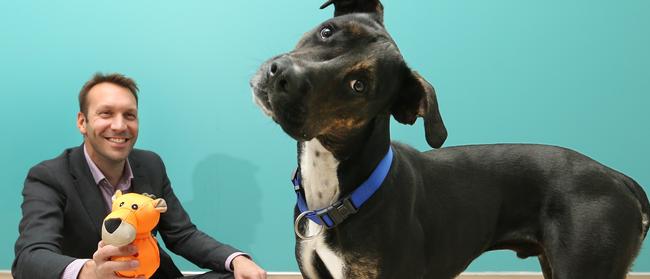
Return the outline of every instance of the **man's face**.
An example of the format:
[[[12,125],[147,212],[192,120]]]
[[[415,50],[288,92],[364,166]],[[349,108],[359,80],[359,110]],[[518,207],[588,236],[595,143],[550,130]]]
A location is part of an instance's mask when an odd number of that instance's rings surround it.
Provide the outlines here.
[[[79,113],[77,124],[80,131],[84,136],[85,145],[91,159],[97,164],[111,164],[123,162],[128,156],[137,140],[138,128],[137,102],[134,96],[128,89],[108,82],[104,82],[96,85],[88,92],[87,99],[87,114]]]

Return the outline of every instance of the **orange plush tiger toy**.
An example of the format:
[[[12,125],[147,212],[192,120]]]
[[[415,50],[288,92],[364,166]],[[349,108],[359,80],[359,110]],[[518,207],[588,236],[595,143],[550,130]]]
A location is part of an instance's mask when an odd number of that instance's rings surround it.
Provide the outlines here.
[[[166,212],[167,208],[166,202],[162,199],[155,199],[147,194],[139,194],[133,193],[123,194],[118,190],[113,198],[112,207],[112,211],[104,220],[102,227],[102,239],[106,245],[123,246],[131,243],[137,247],[138,253],[132,256],[120,257],[115,257],[111,260],[120,261],[128,261],[136,259],[141,263],[137,269],[115,272],[120,276],[130,278],[141,276],[149,278],[153,275],[160,265],[160,258],[158,245],[151,232],[158,222],[160,218],[160,214]]]

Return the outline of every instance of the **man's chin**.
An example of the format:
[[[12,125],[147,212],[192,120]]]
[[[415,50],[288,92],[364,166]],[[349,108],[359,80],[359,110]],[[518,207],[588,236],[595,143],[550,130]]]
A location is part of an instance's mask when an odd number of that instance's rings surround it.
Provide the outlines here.
[[[105,157],[114,163],[119,163],[124,161],[127,159],[133,148],[134,147],[128,147],[118,151],[114,150],[109,150],[111,151],[107,152]]]
[[[109,145],[105,143],[99,142],[100,143],[94,142],[86,142],[88,153],[91,159],[98,165],[103,164],[108,164],[115,165],[113,164],[123,163],[127,158],[133,149],[133,145],[127,145],[119,147]]]

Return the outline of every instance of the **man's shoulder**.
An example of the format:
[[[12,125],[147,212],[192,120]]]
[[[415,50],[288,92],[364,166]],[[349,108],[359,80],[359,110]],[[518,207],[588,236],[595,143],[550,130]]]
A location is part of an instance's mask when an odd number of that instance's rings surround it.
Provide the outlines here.
[[[72,147],[64,150],[57,156],[53,158],[42,161],[34,165],[29,169],[28,173],[28,177],[38,178],[46,180],[50,179],[54,179],[54,177],[59,177],[64,174],[70,173],[71,165],[71,157],[79,156],[79,152],[81,152],[81,156],[83,156],[83,150],[79,147]]]
[[[152,151],[134,148],[129,155],[128,159],[132,169],[133,169],[134,173],[138,173],[148,175],[156,175],[160,173],[165,171],[165,166],[160,156],[156,153]]]
[[[63,150],[60,154],[53,158],[42,161],[33,166],[32,168],[36,168],[43,167],[52,169],[53,168],[61,168],[67,166],[70,159],[71,154],[78,152],[82,152],[80,147],[72,147]]]
[[[146,163],[161,162],[162,160],[160,156],[156,153],[152,151],[148,150],[138,149],[134,148],[131,152],[129,156],[129,159],[134,160],[136,160],[141,163]]]

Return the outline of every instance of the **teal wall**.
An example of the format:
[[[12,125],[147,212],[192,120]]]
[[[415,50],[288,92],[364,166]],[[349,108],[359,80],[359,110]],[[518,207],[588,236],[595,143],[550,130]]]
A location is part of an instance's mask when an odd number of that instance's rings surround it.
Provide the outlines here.
[[[22,1],[0,0],[0,181],[3,193],[0,197],[0,252],[0,269],[9,269],[19,221],[22,183],[29,167],[82,142],[74,122],[77,110],[76,95],[83,82],[97,71],[122,72],[138,80],[140,87],[141,134],[137,147],[157,151],[163,158],[176,191],[199,226],[216,237],[250,252],[269,271],[297,271],[293,256],[292,209],[294,198],[288,178],[295,164],[295,143],[253,105],[247,81],[265,59],[291,49],[302,34],[330,16],[333,10],[319,11],[320,0],[182,1]],[[553,0],[549,1],[495,0],[385,0],[386,24],[408,62],[436,87],[441,109],[450,134],[446,145],[510,142],[543,143],[571,147],[627,174],[650,190],[650,1]],[[536,260],[517,260],[512,252],[488,253],[471,265],[469,271],[538,271]],[[427,149],[420,121],[412,127],[393,125],[393,137],[423,150]],[[650,244],[648,240],[633,270],[650,272]],[[195,269],[188,262],[181,262],[182,269]]]

